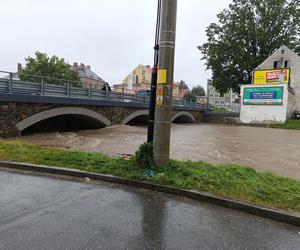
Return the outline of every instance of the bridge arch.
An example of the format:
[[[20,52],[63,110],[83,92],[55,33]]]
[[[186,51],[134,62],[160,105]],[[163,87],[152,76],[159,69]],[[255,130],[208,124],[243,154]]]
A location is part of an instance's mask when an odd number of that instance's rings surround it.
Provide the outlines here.
[[[52,118],[59,117],[68,116],[77,117],[81,117],[88,120],[96,125],[100,127],[105,127],[110,126],[111,123],[107,118],[100,114],[92,110],[84,108],[74,107],[59,107],[61,108],[56,108],[44,111],[33,115],[23,120],[16,124],[16,127],[19,132],[19,134],[26,129],[27,129],[34,125]]]
[[[196,121],[195,117],[190,113],[185,111],[183,111],[176,113],[172,118],[172,123],[195,123]]]
[[[141,111],[137,111],[126,117],[122,122],[123,125],[127,125],[131,123],[134,123],[134,121],[138,121],[136,122],[142,124],[147,124],[149,115],[149,111],[147,110],[139,110]]]

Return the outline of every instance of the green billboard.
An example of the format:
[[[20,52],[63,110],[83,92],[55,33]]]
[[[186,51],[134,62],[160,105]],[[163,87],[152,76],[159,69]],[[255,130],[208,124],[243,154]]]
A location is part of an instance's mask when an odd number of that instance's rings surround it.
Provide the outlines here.
[[[281,86],[277,87],[266,87],[248,88],[244,88],[243,99],[243,104],[246,105],[282,105],[283,101],[283,88],[284,87]]]

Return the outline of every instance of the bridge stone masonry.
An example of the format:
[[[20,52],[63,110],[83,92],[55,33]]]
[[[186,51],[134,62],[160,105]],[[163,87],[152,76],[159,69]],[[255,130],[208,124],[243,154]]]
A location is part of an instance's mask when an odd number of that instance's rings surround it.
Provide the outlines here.
[[[24,81],[17,78],[10,72],[0,71],[1,74],[9,74],[5,77],[0,78],[0,137],[10,137],[19,136],[28,132],[72,130],[89,129],[93,129],[105,127],[118,124],[147,124],[148,117],[149,99],[147,96],[140,96],[115,92],[96,90],[98,89],[75,87],[71,82],[59,79],[43,77],[31,76],[34,82]],[[208,107],[190,102],[174,100],[173,107],[173,116],[172,121],[176,123],[193,123],[202,121],[202,114]],[[58,80],[66,83],[61,85],[50,84],[50,80]]]
[[[93,129],[106,127],[118,124],[130,125],[135,124],[147,124],[148,112],[147,105],[141,104],[114,102],[98,102],[88,103],[70,99],[66,100],[62,98],[44,98],[32,96],[7,96],[0,95],[0,137],[9,137],[20,136],[28,131],[35,132],[40,130],[45,131],[49,128],[60,130],[66,127],[74,129]],[[174,107],[172,122],[179,123],[197,123],[202,121],[203,115],[203,111],[194,108],[180,107]]]

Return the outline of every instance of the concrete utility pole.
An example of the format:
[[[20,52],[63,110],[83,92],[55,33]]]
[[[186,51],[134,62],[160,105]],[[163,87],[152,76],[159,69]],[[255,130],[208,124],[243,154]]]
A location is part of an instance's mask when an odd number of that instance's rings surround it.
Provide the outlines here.
[[[154,149],[154,161],[157,166],[163,167],[168,165],[170,153],[170,136],[171,128],[172,106],[172,92],[173,82],[174,66],[175,46],[176,28],[177,6],[177,0],[162,0],[161,13],[160,42],[159,40],[159,57],[158,70],[157,83],[156,106],[155,116],[154,139],[153,145]]]

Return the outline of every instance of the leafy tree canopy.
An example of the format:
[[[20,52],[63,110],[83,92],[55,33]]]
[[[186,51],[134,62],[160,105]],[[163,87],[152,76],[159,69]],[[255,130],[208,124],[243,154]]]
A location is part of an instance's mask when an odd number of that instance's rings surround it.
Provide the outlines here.
[[[193,86],[192,90],[187,93],[186,97],[187,99],[191,99],[192,101],[196,101],[198,96],[205,96],[205,91],[202,86],[199,85],[194,87]]]
[[[25,58],[26,66],[20,70],[20,80],[27,80],[36,82],[40,82],[42,80],[38,77],[32,77],[28,75],[48,77],[52,78],[68,80],[78,82],[79,86],[79,79],[78,75],[71,70],[71,66],[65,62],[64,58],[59,58],[56,56],[48,57],[47,53],[35,52],[35,57],[30,57]],[[47,83],[65,84],[65,81],[61,81],[53,79],[46,79]]]
[[[299,45],[295,48],[295,52],[297,52],[300,57],[300,45]]]
[[[212,79],[214,87],[220,92],[224,93],[231,89],[238,92],[240,84],[247,84],[251,83],[251,74],[253,70],[277,49],[282,45],[286,45],[294,50],[300,43],[300,0],[233,0],[233,3],[229,5],[229,8],[224,10],[218,15],[218,23],[214,23],[210,24],[206,31],[208,41],[201,46],[198,47],[204,56],[202,59],[206,60],[207,69],[212,70]]]

